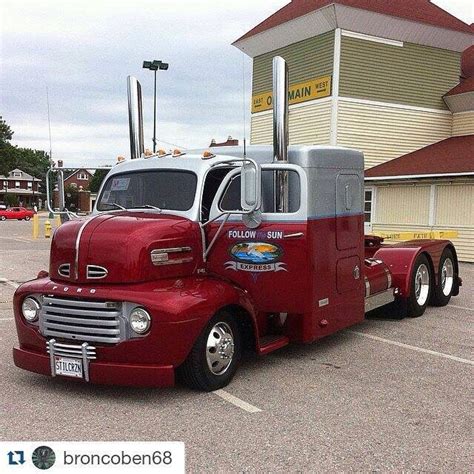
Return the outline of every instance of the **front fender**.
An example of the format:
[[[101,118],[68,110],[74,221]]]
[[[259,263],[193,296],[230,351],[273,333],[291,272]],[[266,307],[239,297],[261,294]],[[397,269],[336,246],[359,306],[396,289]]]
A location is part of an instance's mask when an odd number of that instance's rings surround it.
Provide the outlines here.
[[[256,314],[251,299],[245,291],[230,283],[217,278],[207,276],[199,277],[194,276],[175,280],[161,280],[131,285],[103,285],[94,287],[54,282],[47,278],[34,280],[20,286],[15,293],[14,302],[15,316],[20,345],[40,351],[45,351],[45,339],[38,331],[37,326],[29,324],[21,317],[20,310],[23,298],[29,293],[50,294],[60,297],[77,297],[93,300],[128,301],[144,307],[151,313],[152,325],[150,332],[146,336],[127,340],[112,346],[97,344],[100,360],[121,363],[140,363],[178,366],[185,360],[200,333],[214,314],[221,309],[228,306],[237,306],[243,308],[249,314],[256,330]]]

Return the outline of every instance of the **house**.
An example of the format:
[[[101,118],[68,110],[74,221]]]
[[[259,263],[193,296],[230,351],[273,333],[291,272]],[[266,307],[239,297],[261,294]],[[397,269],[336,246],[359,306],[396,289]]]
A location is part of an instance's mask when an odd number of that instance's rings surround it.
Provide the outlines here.
[[[82,168],[81,169],[77,169],[66,177],[64,180],[65,187],[72,186],[78,189],[82,187],[83,190],[88,190],[90,181],[92,178],[93,174],[86,169]]]
[[[239,145],[239,141],[238,139],[234,139],[230,134],[225,142],[217,143],[215,139],[212,139],[210,144],[209,147],[213,147],[232,146],[237,146]]]
[[[364,151],[367,172],[366,207],[366,227],[374,232],[402,231],[413,234],[418,229],[432,228],[456,234],[460,260],[474,261],[474,218],[470,207],[473,200],[472,176],[461,167],[458,160],[474,161],[472,139],[462,138],[474,135],[473,80],[473,28],[427,0],[395,1],[365,0],[293,0],[238,39],[232,44],[253,59],[251,134],[251,144],[272,144],[272,58],[277,55],[284,57],[289,65],[289,144],[323,144],[346,146]],[[444,219],[447,199],[463,216],[462,222],[452,214]],[[418,218],[420,199],[429,206]],[[450,162],[453,168],[438,168],[439,161]],[[390,159],[392,164],[398,175],[388,175]],[[464,173],[455,177],[450,173]]]
[[[15,197],[15,204],[27,207],[32,207],[36,202],[37,206],[44,199],[44,195],[41,189],[41,180],[17,168],[11,171],[8,176],[0,175],[0,201],[5,202],[5,198],[7,194]]]

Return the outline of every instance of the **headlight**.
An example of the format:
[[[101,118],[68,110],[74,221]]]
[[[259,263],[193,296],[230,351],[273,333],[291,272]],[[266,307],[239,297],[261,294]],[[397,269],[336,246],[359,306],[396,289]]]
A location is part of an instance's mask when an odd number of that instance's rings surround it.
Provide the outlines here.
[[[148,312],[142,308],[135,308],[130,315],[130,323],[131,327],[135,333],[140,334],[144,334],[149,330],[151,323],[151,318]]]
[[[27,321],[32,322],[36,321],[38,319],[39,313],[41,307],[38,301],[31,297],[24,298],[22,305],[22,312],[23,316]]]

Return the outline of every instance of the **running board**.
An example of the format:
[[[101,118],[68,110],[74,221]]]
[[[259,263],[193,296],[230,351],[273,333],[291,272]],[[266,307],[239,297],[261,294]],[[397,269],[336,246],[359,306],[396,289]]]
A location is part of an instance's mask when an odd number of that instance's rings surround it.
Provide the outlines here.
[[[287,336],[275,335],[271,335],[269,336],[265,336],[259,339],[258,343],[258,351],[259,355],[264,355],[274,351],[283,347],[289,344],[289,339]]]

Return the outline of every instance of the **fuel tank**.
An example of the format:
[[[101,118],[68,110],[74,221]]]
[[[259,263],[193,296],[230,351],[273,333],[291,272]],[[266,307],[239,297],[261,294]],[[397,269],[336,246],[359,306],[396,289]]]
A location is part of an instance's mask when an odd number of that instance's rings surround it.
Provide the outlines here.
[[[365,258],[365,277],[366,297],[369,297],[373,295],[384,291],[388,289],[392,286],[392,276],[389,268],[382,260],[371,258]]]
[[[200,231],[198,224],[182,217],[166,214],[160,214],[149,212],[132,212],[124,211],[97,215],[84,220],[76,220],[64,223],[56,231],[53,237],[50,259],[50,275],[53,280],[64,281],[86,284],[146,282],[162,278],[183,277],[193,274],[203,258]]]

